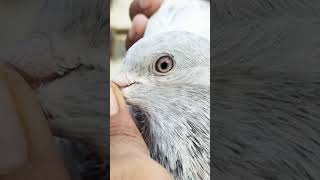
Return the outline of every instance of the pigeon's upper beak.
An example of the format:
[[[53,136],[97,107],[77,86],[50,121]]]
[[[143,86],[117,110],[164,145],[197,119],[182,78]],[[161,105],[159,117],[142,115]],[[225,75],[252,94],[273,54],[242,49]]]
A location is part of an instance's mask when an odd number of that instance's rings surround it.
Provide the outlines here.
[[[129,79],[126,73],[121,72],[121,73],[116,74],[112,79],[112,81],[120,87],[120,89],[125,88],[135,83],[135,82]]]

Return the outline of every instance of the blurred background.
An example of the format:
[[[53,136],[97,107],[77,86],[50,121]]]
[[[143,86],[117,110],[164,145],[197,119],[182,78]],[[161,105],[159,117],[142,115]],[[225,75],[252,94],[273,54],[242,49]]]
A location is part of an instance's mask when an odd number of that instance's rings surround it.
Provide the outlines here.
[[[110,12],[110,25],[111,37],[110,66],[110,77],[111,77],[117,72],[118,72],[121,66],[122,60],[126,52],[125,47],[125,41],[128,30],[131,26],[131,22],[129,14],[129,8],[132,1],[133,0],[113,0],[111,1]]]

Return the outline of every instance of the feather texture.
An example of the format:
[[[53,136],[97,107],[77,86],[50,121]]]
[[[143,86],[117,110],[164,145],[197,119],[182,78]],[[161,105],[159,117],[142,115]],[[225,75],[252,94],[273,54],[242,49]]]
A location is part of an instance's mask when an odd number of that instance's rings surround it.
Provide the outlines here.
[[[216,14],[214,22],[221,22],[214,27],[213,43],[214,53],[212,57],[214,61],[213,68],[215,113],[215,126],[212,133],[214,147],[213,158],[213,169],[214,179],[236,180],[297,180],[312,180],[320,178],[319,170],[320,166],[320,116],[319,111],[320,105],[319,82],[320,76],[319,65],[320,39],[318,35],[320,27],[318,14],[315,10],[320,8],[319,1],[287,1],[277,0],[259,1],[241,0],[239,1],[215,1],[217,9],[214,9],[213,14]]]

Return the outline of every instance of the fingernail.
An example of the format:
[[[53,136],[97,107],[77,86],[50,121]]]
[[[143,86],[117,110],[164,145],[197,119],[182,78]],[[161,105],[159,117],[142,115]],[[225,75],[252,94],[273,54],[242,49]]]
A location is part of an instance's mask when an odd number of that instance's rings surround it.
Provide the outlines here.
[[[119,107],[116,97],[112,88],[110,88],[110,117],[115,115],[119,113]]]
[[[28,155],[27,150],[27,144],[24,131],[21,124],[22,124],[17,113],[15,104],[9,89],[7,81],[7,76],[5,72],[1,72],[0,68],[0,142],[1,146],[0,151],[0,174],[7,174],[23,165],[27,160]]]
[[[139,4],[140,6],[140,8],[145,9],[149,8],[150,4],[149,0],[140,0]]]

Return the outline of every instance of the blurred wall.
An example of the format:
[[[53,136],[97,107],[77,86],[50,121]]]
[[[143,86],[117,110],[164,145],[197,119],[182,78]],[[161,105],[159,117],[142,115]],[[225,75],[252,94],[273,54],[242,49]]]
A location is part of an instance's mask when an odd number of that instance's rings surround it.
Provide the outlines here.
[[[130,4],[133,0],[112,0],[111,2],[110,21],[111,39],[110,70],[110,76],[114,75],[119,69],[121,65],[121,63],[126,51],[125,48],[125,40],[128,30],[131,25],[131,21],[129,15],[129,10]]]

